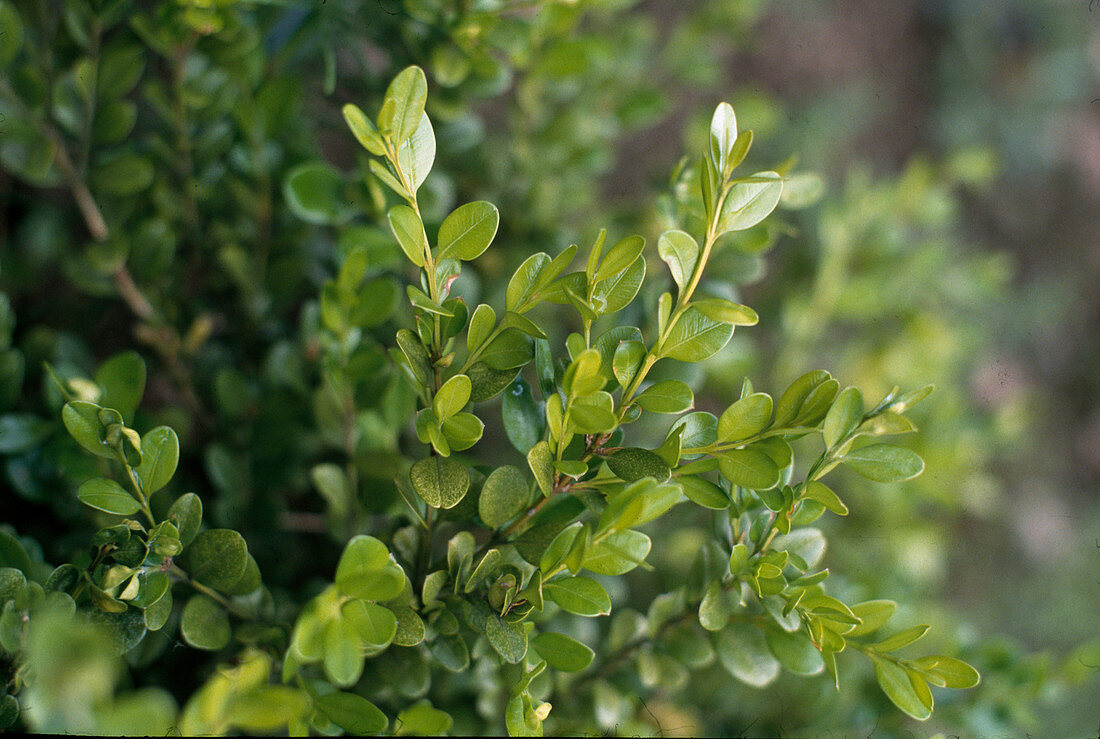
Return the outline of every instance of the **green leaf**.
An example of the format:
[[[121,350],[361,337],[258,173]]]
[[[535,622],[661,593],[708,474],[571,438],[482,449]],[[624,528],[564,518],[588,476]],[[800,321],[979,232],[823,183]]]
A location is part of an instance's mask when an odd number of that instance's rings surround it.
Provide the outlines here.
[[[564,610],[576,615],[593,617],[610,614],[612,605],[609,595],[602,585],[593,579],[582,576],[560,578],[543,584],[543,588],[545,595]]]
[[[874,650],[885,653],[894,651],[915,642],[924,636],[930,628],[930,625],[924,624],[907,628],[877,643],[869,645]]]
[[[494,614],[490,614],[485,622],[485,634],[491,646],[505,661],[511,664],[517,664],[522,661],[527,652],[527,633],[522,624],[511,623]]]
[[[469,401],[471,393],[471,383],[468,376],[460,374],[450,378],[439,388],[433,399],[433,408],[438,418],[444,420],[461,412]]]
[[[624,270],[603,280],[595,285],[592,290],[591,306],[597,315],[607,315],[620,311],[632,302],[639,291],[645,276],[646,268],[646,263],[644,259],[638,258]]]
[[[469,488],[470,480],[467,470],[461,463],[446,457],[433,456],[421,460],[414,464],[410,472],[410,478],[414,489],[427,504],[436,508],[449,509],[455,507],[465,496]]]
[[[20,570],[26,574],[32,567],[30,558],[23,546],[17,539],[6,531],[0,529],[0,567],[8,567]]]
[[[728,103],[724,102],[718,105],[712,117],[710,128],[710,145],[711,161],[714,165],[717,172],[724,176],[729,170],[729,155],[738,136],[736,118],[733,108]]]
[[[442,424],[442,431],[449,444],[451,451],[462,451],[471,447],[481,438],[484,430],[484,424],[477,416],[463,411],[447,419]]]
[[[608,251],[594,275],[593,283],[598,283],[619,274],[635,263],[644,249],[645,240],[642,236],[628,236],[616,244]]]
[[[397,630],[397,620],[395,614],[387,608],[376,603],[359,600],[352,600],[345,603],[341,608],[341,617],[349,622],[358,636],[363,648],[374,650],[383,648],[389,645],[393,640]]]
[[[694,301],[692,305],[706,317],[716,321],[736,326],[752,326],[758,324],[759,316],[755,311],[747,306],[736,304],[728,300],[717,298]]]
[[[510,311],[524,310],[526,304],[533,296],[541,281],[542,274],[552,262],[548,254],[540,252],[529,256],[515,271],[509,281],[506,291],[506,309]]]
[[[346,212],[343,203],[343,181],[339,172],[326,163],[319,161],[298,164],[288,172],[284,184],[284,196],[292,212],[306,222],[319,225],[332,224],[339,222]]]
[[[597,531],[601,533],[610,530],[623,530],[635,526],[639,526],[662,515],[682,500],[683,495],[678,484],[672,483],[656,484],[650,479],[643,479],[634,483],[613,497],[601,515]]]
[[[479,360],[493,369],[500,370],[517,368],[523,366],[533,358],[532,340],[527,335],[517,329],[507,328],[497,335],[481,353]]]
[[[115,355],[104,362],[95,373],[94,381],[105,390],[99,401],[102,406],[116,409],[122,414],[125,423],[130,424],[143,396],[146,382],[146,365],[140,355],[132,350]]]
[[[701,626],[705,629],[713,632],[720,631],[726,627],[732,614],[732,609],[728,595],[719,579],[709,584],[699,605],[698,616]]]
[[[807,499],[815,501],[819,503],[827,509],[838,515],[847,515],[849,511],[847,507],[832,490],[822,483],[815,481],[811,481],[806,484],[803,494]]]
[[[542,632],[532,640],[531,645],[551,668],[564,672],[578,672],[588,667],[593,661],[595,654],[593,650],[581,642],[569,636],[554,632]]]
[[[140,505],[137,500],[116,482],[105,478],[93,478],[83,483],[76,492],[79,500],[90,507],[110,513],[127,516],[132,515],[140,510]]]
[[[343,729],[350,735],[364,736],[381,734],[388,727],[388,720],[384,713],[372,703],[358,694],[340,691],[336,691],[313,698],[315,707],[331,721]]]
[[[684,312],[669,333],[667,338],[660,348],[660,356],[674,359],[685,362],[700,362],[710,357],[722,349],[729,342],[734,330],[731,325],[708,318],[696,308],[691,307]]]
[[[171,479],[178,465],[180,451],[178,438],[174,430],[166,426],[159,426],[147,432],[141,441],[142,461],[137,470],[143,492],[148,496],[163,488]]]
[[[394,730],[395,734],[400,735],[429,736],[441,736],[450,730],[453,724],[453,719],[446,713],[433,707],[426,698],[401,711],[395,721]]]
[[[644,410],[655,413],[666,414],[678,414],[691,409],[694,404],[694,396],[690,387],[682,381],[676,380],[665,380],[653,384],[636,397],[636,401]]]
[[[769,171],[757,173],[747,180],[739,182],[731,188],[721,206],[721,213],[718,223],[718,234],[751,228],[768,216],[778,204],[782,193],[783,181],[779,174]]]
[[[612,364],[612,370],[615,377],[624,388],[630,384],[637,373],[647,353],[644,345],[639,341],[630,340],[621,342],[615,349]]]
[[[652,546],[650,538],[642,532],[628,529],[610,534],[584,551],[583,567],[596,574],[616,576],[624,574],[635,568],[644,561]]]
[[[699,246],[692,236],[682,231],[674,230],[663,233],[658,242],[658,252],[661,258],[668,266],[674,281],[681,290],[689,282],[697,264],[700,253]]]
[[[233,587],[245,573],[249,557],[245,541],[238,532],[226,529],[212,529],[200,533],[185,551],[186,567],[194,579],[208,586],[225,591]]]
[[[180,631],[183,638],[188,644],[198,649],[210,651],[217,651],[228,645],[231,637],[231,628],[225,609],[213,599],[203,594],[196,594],[189,599],[183,610],[180,625]]]
[[[930,672],[939,679],[937,683],[943,687],[955,689],[966,689],[974,687],[980,683],[981,677],[977,670],[964,661],[951,657],[935,655],[924,657],[914,661],[913,665],[923,670]]]
[[[908,480],[920,474],[924,468],[924,462],[916,453],[908,449],[887,444],[875,444],[851,451],[840,460],[862,476],[874,481],[887,483]]]
[[[754,393],[740,399],[727,408],[718,419],[717,434],[717,442],[739,441],[758,434],[768,427],[772,412],[773,405],[771,397],[764,393]]]
[[[885,624],[896,610],[898,604],[889,600],[872,600],[851,606],[852,613],[861,620],[861,624],[848,632],[846,636],[862,636],[873,632]]]
[[[793,673],[801,675],[814,675],[820,673],[825,667],[819,650],[814,647],[808,636],[800,631],[791,633],[778,629],[770,628],[765,631],[765,638],[768,648],[784,668]]]
[[[375,126],[359,107],[353,104],[346,104],[342,109],[343,116],[352,133],[363,147],[376,156],[385,156],[384,144]]]
[[[470,661],[469,649],[461,636],[455,633],[439,635],[429,646],[433,657],[445,668],[453,672],[459,673],[463,672],[469,667]]]
[[[671,472],[667,464],[660,456],[649,450],[629,446],[618,451],[606,459],[609,468],[621,479],[628,482],[633,482],[650,476],[660,482],[669,479]]]
[[[826,382],[830,379],[829,373],[823,370],[814,370],[801,376],[792,383],[784,392],[776,405],[775,424],[779,428],[788,425],[798,416],[807,397],[819,385]]]
[[[823,428],[823,435],[826,446],[830,448],[835,446],[845,437],[854,430],[861,420],[863,411],[863,400],[861,392],[857,388],[849,387],[840,393],[833,403],[825,417]]]
[[[412,136],[423,115],[427,96],[427,87],[426,78],[422,69],[416,66],[409,66],[394,78],[387,89],[378,122],[378,127],[384,135],[388,134],[395,146],[399,146]]]
[[[528,464],[541,491],[546,496],[550,496],[552,490],[554,470],[553,466],[554,456],[547,442],[541,441],[534,445],[527,454]]]
[[[117,458],[116,451],[104,441],[105,425],[101,420],[101,411],[107,410],[96,404],[84,401],[73,401],[66,404],[62,410],[63,423],[70,434],[84,449],[98,456],[113,459]]]
[[[276,733],[278,729],[303,720],[310,710],[309,700],[305,693],[299,689],[288,685],[262,685],[234,694],[223,715],[227,723],[251,733]]]
[[[392,642],[397,646],[410,647],[415,646],[423,642],[426,632],[425,625],[419,614],[409,606],[389,604],[388,608],[393,612],[397,620],[397,628]]]
[[[340,687],[348,687],[357,682],[362,673],[364,657],[359,636],[356,630],[356,625],[352,619],[336,618],[329,621],[324,628],[323,645],[323,665],[325,673],[331,682]]]
[[[410,261],[418,267],[424,267],[426,253],[429,247],[423,224],[416,211],[406,205],[397,205],[389,210],[387,217],[391,231],[403,251]]]
[[[780,672],[780,664],[767,647],[764,637],[760,630],[747,624],[732,623],[716,634],[715,649],[721,664],[729,673],[739,680],[753,687],[762,688],[773,682]]]
[[[21,49],[24,33],[22,20],[17,10],[11,2],[1,2],[0,7],[0,70],[11,64]],[[0,723],[0,728],[4,728],[4,724]]]
[[[569,412],[569,418],[573,424],[575,431],[584,434],[602,433],[612,431],[618,424],[618,419],[613,410],[614,402],[610,394],[605,391],[601,390],[576,399],[572,402]]]
[[[474,311],[469,323],[466,345],[469,353],[474,352],[489,337],[496,322],[495,311],[488,305],[480,303]]]
[[[351,539],[346,546],[339,561],[334,580],[336,585],[347,596],[374,601],[385,601],[396,597],[403,589],[405,580],[403,571],[397,563],[392,561],[386,545],[376,538],[365,535],[358,535]]]
[[[7,414],[0,417],[0,454],[7,455],[13,455],[23,453],[37,446],[52,433],[51,425],[35,414]]]
[[[685,495],[692,501],[703,507],[714,510],[723,510],[729,507],[731,500],[727,493],[719,485],[699,477],[686,475],[677,478]]]
[[[513,368],[500,370],[492,368],[482,362],[477,362],[468,368],[466,374],[470,377],[472,385],[471,398],[472,402],[483,402],[489,400],[499,394],[512,382],[519,372],[518,368]]]
[[[501,411],[505,433],[511,444],[521,453],[526,454],[543,436],[545,429],[545,417],[539,405],[532,396],[531,389],[521,375],[503,393]]]
[[[902,711],[918,720],[926,720],[931,716],[932,710],[931,695],[923,678],[893,662],[878,658],[872,657],[875,677],[880,687],[890,700]]]
[[[435,159],[436,151],[436,142],[433,128],[427,114],[423,114],[411,137],[398,148],[398,165],[415,193],[429,174]]]
[[[496,233],[499,222],[499,212],[495,206],[485,201],[478,201],[463,205],[448,215],[441,225],[438,238],[439,251],[438,259],[451,258],[469,261],[477,258],[487,249]]]
[[[733,484],[752,490],[768,490],[776,486],[780,479],[780,470],[774,461],[764,453],[755,449],[748,448],[723,451],[716,454],[721,474]]]
[[[807,569],[815,566],[822,560],[826,547],[826,540],[821,530],[810,527],[805,527],[792,530],[787,534],[782,534],[773,539],[772,546],[773,551],[786,551],[802,560],[805,564]]]
[[[527,480],[519,469],[506,465],[497,468],[489,475],[484,484],[478,502],[479,516],[488,528],[499,528],[523,511],[527,505],[530,495]]]
[[[201,499],[193,493],[186,493],[176,500],[169,509],[166,520],[174,521],[178,531],[180,541],[184,547],[189,546],[198,534],[202,518],[202,506]]]
[[[524,559],[532,564],[538,564],[544,553],[560,532],[570,524],[587,509],[582,502],[572,495],[556,495],[531,520],[530,524],[514,542],[517,550]]]

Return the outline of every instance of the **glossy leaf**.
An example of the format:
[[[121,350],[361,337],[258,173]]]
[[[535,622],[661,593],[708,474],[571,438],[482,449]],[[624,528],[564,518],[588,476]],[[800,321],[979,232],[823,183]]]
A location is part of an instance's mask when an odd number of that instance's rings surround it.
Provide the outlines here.
[[[697,505],[714,510],[722,510],[729,507],[731,500],[727,493],[719,486],[705,479],[695,476],[685,475],[677,478],[685,495]]]
[[[594,616],[609,615],[612,607],[610,597],[605,589],[595,580],[582,576],[558,578],[543,585],[544,594],[565,611],[582,616]]]
[[[415,211],[407,205],[397,205],[390,209],[387,216],[391,231],[403,251],[410,261],[418,267],[423,267],[428,246],[423,224]]]
[[[707,317],[694,306],[683,313],[661,347],[661,356],[685,362],[700,362],[712,356],[723,348],[728,342],[733,333],[733,326]]]
[[[724,451],[717,454],[720,471],[725,478],[735,485],[754,490],[769,490],[778,484],[780,477],[780,470],[774,461],[765,454],[755,449],[747,448]]]
[[[79,500],[90,507],[113,514],[128,516],[137,513],[140,509],[140,503],[119,484],[113,480],[105,478],[94,478],[81,484],[77,492],[77,496]]]
[[[931,696],[923,679],[896,663],[882,659],[874,659],[874,674],[879,686],[891,701],[902,711],[916,719],[924,721],[931,716],[932,708]],[[918,680],[925,690],[922,690],[915,685]]]
[[[690,387],[682,381],[676,380],[665,380],[653,384],[637,396],[636,401],[644,410],[655,413],[666,414],[678,414],[691,409],[694,404],[694,396]]]
[[[495,206],[485,201],[477,201],[460,206],[445,219],[440,228],[438,240],[438,259],[451,258],[467,261],[475,259],[487,249],[496,233],[499,222],[499,212]]]
[[[363,736],[381,734],[388,727],[388,720],[384,713],[372,703],[358,694],[340,691],[336,691],[318,696],[314,700],[315,707],[330,720],[349,734]]]
[[[551,668],[565,672],[577,672],[585,669],[591,664],[595,656],[594,651],[586,645],[567,635],[554,632],[543,632],[532,640],[531,645]]]
[[[823,426],[823,437],[826,445],[831,448],[835,446],[846,436],[854,430],[861,420],[863,409],[863,400],[861,392],[857,388],[849,387],[839,394],[826,415]]]
[[[388,134],[395,145],[400,145],[412,136],[423,115],[427,96],[427,84],[423,70],[415,66],[410,66],[397,75],[388,86],[378,123],[378,127],[384,134]]]
[[[141,441],[142,461],[137,470],[143,492],[148,496],[163,488],[170,480],[174,474],[178,464],[180,451],[178,436],[169,426],[159,426],[147,432]]]
[[[383,601],[391,599],[400,593],[404,586],[404,574],[399,565],[392,561],[386,545],[376,538],[365,535],[358,535],[349,541],[342,554],[337,567],[334,580],[338,588],[345,594],[351,597],[375,601]]]
[[[682,231],[673,230],[663,233],[658,242],[658,252],[661,258],[668,266],[674,281],[681,290],[689,282],[697,264],[700,253],[699,246],[692,236]]]
[[[359,107],[352,104],[347,104],[341,109],[344,119],[355,137],[363,147],[376,156],[383,156],[385,152],[384,144],[375,126]]]
[[[759,172],[745,181],[739,182],[731,188],[721,206],[721,213],[718,223],[718,233],[748,229],[760,222],[770,214],[779,203],[783,187],[783,180],[776,172]]]
[[[851,451],[840,460],[862,476],[877,482],[897,482],[910,479],[920,474],[924,468],[924,462],[916,453],[908,449],[887,444],[876,444]]]
[[[727,408],[718,419],[717,432],[717,441],[721,442],[738,441],[758,434],[768,427],[772,412],[772,398],[764,393],[754,393],[740,399]]]

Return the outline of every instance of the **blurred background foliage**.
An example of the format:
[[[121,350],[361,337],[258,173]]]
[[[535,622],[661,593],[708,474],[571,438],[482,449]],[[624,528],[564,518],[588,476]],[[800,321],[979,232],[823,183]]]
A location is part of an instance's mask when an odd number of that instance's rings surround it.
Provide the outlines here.
[[[422,198],[425,221],[437,224],[456,203],[487,198],[503,213],[496,248],[462,278],[481,300],[501,297],[504,279],[527,254],[589,243],[603,224],[653,238],[687,208],[681,152],[701,149],[713,104],[728,99],[759,141],[749,166],[777,167],[789,151],[800,155],[779,221],[722,247],[714,264],[761,315],[761,326],[737,333],[731,347],[692,376],[700,408],[719,409],[735,397],[743,377],[776,389],[817,365],[872,396],[934,382],[939,390],[914,413],[927,472],[915,481],[886,487],[846,480],[853,516],[826,524],[844,597],[893,597],[911,619],[941,623],[939,640],[982,670],[980,688],[941,699],[929,732],[1082,734],[1096,728],[1096,621],[1100,462],[1098,199],[1100,192],[1100,8],[1074,1],[685,0],[675,3],[628,0],[330,0],[326,2],[5,0],[0,52],[0,452],[3,456],[4,519],[41,574],[85,548],[91,524],[72,493],[90,465],[55,422],[62,399],[42,372],[48,361],[63,379],[92,378],[97,364],[120,350],[138,348],[151,368],[139,420],[175,426],[184,449],[176,488],[205,491],[215,524],[241,530],[286,618],[330,576],[344,540],[399,504],[391,481],[401,462],[412,398],[386,367],[402,261],[382,224],[386,199],[338,114],[345,101],[375,110],[392,75],[410,63],[427,70],[439,153]],[[762,693],[732,682],[714,665],[687,674],[624,661],[553,709],[556,730],[678,734],[899,733],[911,727],[857,670],[839,695],[822,682],[788,677]],[[210,675],[203,656],[163,643],[128,655],[132,678],[78,634],[61,635],[73,664],[44,663],[61,674],[99,675],[97,691],[33,695],[58,715],[14,724],[47,731],[79,726],[120,687],[146,690],[146,716],[169,716]],[[380,298],[376,351],[357,358],[367,383],[349,420],[323,369],[334,353],[320,328],[318,294],[351,248],[368,248]],[[616,601],[639,608],[686,574],[704,524],[686,515]],[[471,673],[431,696],[454,710],[456,733],[475,730],[493,691]],[[313,487],[308,470],[327,460],[350,465],[362,482],[354,500],[325,500]],[[100,728],[144,727],[122,695]],[[333,197],[304,201],[288,182],[303,172]],[[507,446],[502,430],[489,423],[484,444]],[[657,289],[631,309],[652,314]],[[52,655],[43,628],[31,647]]]

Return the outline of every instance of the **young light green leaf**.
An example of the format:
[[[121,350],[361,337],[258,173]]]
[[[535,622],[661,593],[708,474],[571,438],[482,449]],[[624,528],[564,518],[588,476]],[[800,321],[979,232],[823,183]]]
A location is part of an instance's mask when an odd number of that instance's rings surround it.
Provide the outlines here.
[[[719,468],[723,476],[733,484],[749,489],[760,491],[772,489],[780,482],[780,470],[774,461],[761,451],[746,448],[724,451],[717,453]]]
[[[731,501],[727,493],[719,486],[705,479],[689,475],[685,475],[677,478],[685,495],[696,504],[712,510],[723,510],[729,507]]]
[[[533,446],[527,455],[528,465],[541,491],[545,496],[549,496],[552,492],[554,471],[553,466],[554,456],[547,442],[541,441]]]
[[[719,298],[709,298],[692,302],[692,305],[707,317],[713,320],[736,326],[752,326],[758,324],[759,316],[755,311],[747,306],[736,304],[731,301]]]
[[[767,428],[771,418],[773,402],[770,396],[764,393],[754,393],[740,399],[728,407],[718,419],[717,434],[717,441],[721,443],[746,439],[760,433]]]
[[[721,581],[715,580],[708,586],[700,603],[698,615],[701,626],[708,631],[720,631],[727,625],[732,614],[731,604]]]
[[[98,456],[113,459],[117,457],[116,451],[104,441],[105,426],[101,419],[101,411],[107,410],[96,404],[84,401],[73,401],[66,404],[62,410],[62,420],[70,435],[86,450]],[[121,415],[117,414],[121,423]]]
[[[620,273],[632,265],[638,258],[644,249],[645,241],[643,237],[635,235],[625,238],[613,246],[607,253],[596,272],[593,279],[593,283],[598,283]]]
[[[674,359],[685,362],[700,362],[710,357],[722,349],[728,342],[734,330],[732,325],[713,320],[692,306],[684,312],[669,333],[667,339],[660,347],[660,356]]]
[[[876,444],[854,450],[845,455],[841,461],[846,464],[863,477],[879,482],[897,482],[907,480],[919,475],[924,470],[924,462],[916,453],[908,449],[887,444]]]
[[[485,201],[478,201],[462,205],[445,218],[440,228],[438,240],[438,259],[451,258],[469,261],[477,258],[487,249],[496,233],[499,221],[499,212],[495,206]]]
[[[532,339],[518,329],[507,328],[497,335],[481,353],[480,360],[491,368],[497,370],[503,370],[521,367],[532,359],[533,355]]]
[[[737,128],[736,117],[733,109],[728,103],[724,102],[718,105],[712,117],[710,128],[710,144],[711,160],[718,172],[724,176],[729,170],[729,156],[737,136]]]
[[[938,684],[944,687],[955,689],[965,689],[975,687],[980,683],[981,677],[977,670],[964,661],[951,657],[936,655],[921,658],[913,662],[914,666],[927,671],[939,678]]]
[[[132,515],[140,510],[140,505],[137,500],[116,482],[106,478],[94,478],[82,483],[77,492],[77,498],[87,506],[110,513],[127,516]]]
[[[506,308],[510,311],[518,311],[525,310],[526,304],[530,301],[536,290],[543,272],[551,263],[550,255],[540,252],[529,256],[515,271],[509,281],[506,291]]]
[[[730,190],[721,206],[721,214],[718,224],[718,232],[723,233],[751,228],[770,214],[778,204],[783,188],[783,180],[777,173],[768,171],[758,173],[734,185]]]
[[[350,597],[375,601],[385,601],[397,596],[404,587],[405,578],[402,568],[390,559],[389,551],[384,543],[373,537],[365,535],[357,535],[347,543],[337,566],[334,581],[341,592]]]
[[[916,719],[922,721],[930,718],[932,710],[932,698],[924,679],[896,663],[880,658],[872,657],[875,677],[880,687],[887,696],[899,709]]]
[[[452,377],[442,384],[433,399],[433,408],[438,419],[445,420],[459,413],[469,402],[471,394],[471,380],[465,375],[460,374]]]
[[[869,646],[879,652],[891,652],[913,643],[924,636],[930,628],[930,625],[923,624],[907,628],[885,639]]]
[[[620,311],[632,302],[638,293],[645,277],[646,269],[646,263],[644,259],[638,258],[623,270],[607,277],[595,285],[592,290],[591,307],[597,315],[607,315]]]
[[[412,136],[423,115],[427,96],[427,85],[424,73],[418,66],[409,66],[393,79],[386,92],[378,123],[378,127],[383,135],[388,135],[395,146],[399,146]]]
[[[352,133],[363,147],[376,156],[384,156],[385,152],[384,144],[374,125],[358,106],[351,104],[346,104],[342,109],[343,116]]]
[[[695,269],[699,257],[700,251],[698,244],[692,236],[682,231],[674,230],[663,233],[658,242],[658,252],[660,257],[668,266],[674,281],[681,290],[689,281]]]
[[[582,576],[560,578],[543,584],[543,588],[545,595],[567,612],[587,617],[607,615],[611,612],[612,604],[607,591],[595,580]]]
[[[171,479],[177,467],[180,453],[178,438],[174,430],[166,426],[159,426],[147,432],[141,441],[142,460],[137,472],[143,492],[148,496],[163,488]]]
[[[624,574],[635,568],[644,561],[652,546],[650,538],[643,533],[632,529],[628,529],[610,534],[597,543],[585,550],[583,560],[583,567],[597,574],[614,576]]]
[[[839,394],[833,403],[825,417],[823,428],[823,435],[826,446],[831,448],[837,445],[839,441],[853,431],[859,423],[863,412],[863,400],[861,392],[856,387],[848,387]]]
[[[427,177],[434,163],[436,152],[436,142],[433,128],[427,115],[423,114],[418,125],[412,135],[398,148],[398,165],[407,182],[415,193]]]
[[[615,379],[625,388],[630,384],[640,368],[646,354],[646,347],[639,341],[622,341],[615,350],[612,362],[612,369]]]
[[[803,494],[807,499],[816,501],[835,514],[843,516],[848,514],[849,509],[830,488],[818,481],[812,481],[807,483],[804,489]]]
[[[362,648],[374,650],[384,648],[392,642],[397,630],[397,619],[393,612],[387,608],[376,603],[356,599],[345,602],[340,610],[340,617],[350,623],[358,637]]]
[[[496,321],[495,313],[491,307],[486,304],[479,304],[470,319],[467,335],[467,351],[472,353],[485,342],[491,333]]]
[[[402,250],[413,264],[419,267],[423,267],[425,263],[425,256],[428,249],[428,244],[423,225],[415,210],[406,205],[397,205],[390,209],[387,216],[391,230]]]
[[[691,409],[694,405],[694,396],[690,387],[682,381],[676,380],[665,380],[653,384],[636,397],[636,402],[646,411],[662,414],[679,414]]]
[[[861,620],[861,624],[848,632],[847,636],[862,636],[873,632],[885,624],[896,610],[897,605],[894,601],[886,600],[872,600],[853,605],[850,610]]]
[[[462,464],[448,457],[433,456],[417,461],[410,471],[410,478],[414,489],[427,504],[436,508],[450,509],[457,505],[467,493],[470,483],[469,473]]]

